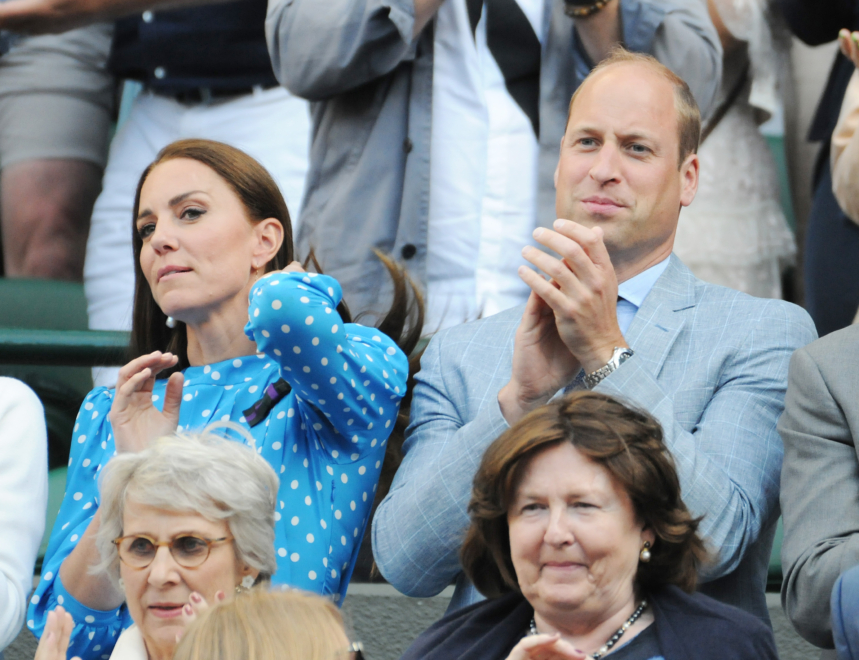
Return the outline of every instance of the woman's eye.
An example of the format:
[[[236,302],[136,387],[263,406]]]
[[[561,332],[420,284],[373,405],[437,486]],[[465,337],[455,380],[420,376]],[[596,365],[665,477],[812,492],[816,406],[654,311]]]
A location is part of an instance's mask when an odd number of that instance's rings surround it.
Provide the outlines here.
[[[131,540],[128,551],[136,555],[147,556],[154,552],[154,546],[150,540],[144,537],[138,537]]]
[[[202,216],[205,212],[204,210],[196,208],[191,207],[184,210],[181,215],[182,218],[191,220],[195,220]]]
[[[191,536],[183,536],[175,539],[172,544],[175,550],[177,550],[182,556],[194,556],[206,552],[207,545],[205,541],[199,538]]]
[[[141,239],[145,239],[149,237],[154,231],[155,226],[154,223],[147,223],[138,227],[137,231]]]

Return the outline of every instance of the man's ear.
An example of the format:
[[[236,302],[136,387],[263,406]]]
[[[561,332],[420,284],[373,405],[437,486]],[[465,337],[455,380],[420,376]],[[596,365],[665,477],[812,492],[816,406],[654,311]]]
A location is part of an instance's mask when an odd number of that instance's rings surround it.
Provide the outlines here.
[[[695,198],[698,189],[700,162],[697,154],[693,153],[688,155],[681,165],[679,174],[681,178],[681,193],[680,198],[681,206],[689,206]]]
[[[281,247],[284,237],[284,231],[283,226],[279,220],[275,218],[266,218],[255,225],[254,230],[257,240],[253,253],[254,261],[260,265],[264,265],[273,259]]]

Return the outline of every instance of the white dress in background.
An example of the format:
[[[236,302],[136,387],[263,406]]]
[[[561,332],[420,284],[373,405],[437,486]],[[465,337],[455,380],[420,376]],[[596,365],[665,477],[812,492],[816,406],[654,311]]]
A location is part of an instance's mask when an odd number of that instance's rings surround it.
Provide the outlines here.
[[[723,22],[736,38],[747,43],[725,57],[720,103],[730,94],[747,68],[748,78],[742,92],[699,151],[701,166],[698,193],[692,205],[683,209],[678,226],[674,251],[696,276],[706,281],[746,292],[759,297],[781,298],[781,269],[793,260],[797,245],[781,208],[779,183],[775,162],[758,126],[782,108],[782,80],[789,70],[789,39],[770,14],[766,0],[714,0]]]

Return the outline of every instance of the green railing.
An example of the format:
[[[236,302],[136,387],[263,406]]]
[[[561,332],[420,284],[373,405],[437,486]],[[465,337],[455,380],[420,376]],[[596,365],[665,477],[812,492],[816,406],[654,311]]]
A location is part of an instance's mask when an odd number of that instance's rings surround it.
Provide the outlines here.
[[[123,365],[127,360],[127,349],[129,342],[129,333],[113,331],[23,329],[0,328],[0,364],[70,366],[90,367],[96,365]]]

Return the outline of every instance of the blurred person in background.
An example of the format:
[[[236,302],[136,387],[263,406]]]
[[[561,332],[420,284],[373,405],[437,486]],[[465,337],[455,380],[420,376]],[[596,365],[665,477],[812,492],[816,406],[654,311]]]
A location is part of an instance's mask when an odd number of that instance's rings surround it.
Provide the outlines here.
[[[769,0],[709,0],[710,16],[720,35],[724,52],[722,85],[713,116],[704,124],[700,149],[701,173],[695,204],[685,208],[681,214],[673,250],[699,279],[761,297],[782,298],[781,272],[792,260],[796,251],[795,240],[781,207],[778,175],[775,161],[758,126],[775,115],[781,116],[790,60],[790,37],[777,10]]]
[[[859,126],[859,71],[854,70],[844,96],[838,122],[832,134],[830,164],[832,172],[833,193],[839,205],[847,217],[859,225],[859,136],[856,131]],[[859,67],[859,32],[843,29],[839,34],[839,45],[842,53],[852,61],[855,67]],[[859,321],[859,309],[853,322]]]
[[[261,586],[247,593],[203,611],[190,626],[176,649],[174,660],[333,660],[359,660],[361,644],[349,642],[340,612],[330,599],[298,590],[268,591]]]
[[[631,51],[649,53],[686,80],[705,113],[712,108],[721,76],[721,45],[701,0],[368,0],[270,0],[267,27],[270,52],[278,80],[295,94],[313,101],[313,136],[307,188],[297,243],[300,254],[313,246],[324,270],[340,280],[348,297],[365,310],[385,304],[386,283],[372,248],[404,258],[412,276],[426,289],[428,333],[525,303],[530,290],[516,274],[523,244],[537,245],[531,234],[537,226],[550,227],[555,218],[552,178],[571,96],[592,67],[620,42]]]
[[[173,660],[358,660],[363,658],[360,643],[349,643],[340,612],[330,599],[299,590],[268,591],[264,585],[209,606],[203,603],[195,605],[192,614],[184,616],[188,624],[172,656]],[[60,607],[49,616],[48,630],[40,643],[35,660],[66,660],[69,638],[74,624],[70,616]]]
[[[830,158],[830,141],[838,120],[843,98],[854,68],[853,63],[846,57],[838,53],[808,134],[809,141],[822,143],[813,178],[814,195],[805,233],[804,260],[805,306],[815,323],[820,337],[850,325],[859,307],[859,228],[841,209],[833,193],[833,182]],[[836,40],[841,29],[859,29],[859,2],[855,0],[776,0],[793,33],[806,44],[814,46]]]
[[[15,39],[6,33],[6,40],[11,49],[0,57],[0,218],[2,222],[3,268],[6,277],[43,278],[82,282],[87,238],[93,205],[101,188],[102,174],[106,163],[115,92],[113,78],[107,70],[112,31],[110,24],[99,23],[62,34]]]
[[[101,330],[129,330],[134,286],[134,265],[127,221],[131,214],[134,188],[142,171],[165,145],[182,138],[205,138],[228,143],[251,154],[271,172],[291,207],[297,227],[308,157],[310,121],[307,102],[296,98],[276,83],[266,48],[264,28],[266,0],[236,0],[229,2],[150,0],[13,0],[0,5],[0,28],[31,32],[59,31],[96,21],[117,18],[109,63],[110,72],[118,78],[140,82],[144,89],[134,100],[127,118],[111,144],[101,192],[93,209],[84,273],[90,328]],[[116,382],[117,369],[95,370],[96,385],[112,386]]]
[[[32,589],[34,565],[44,530],[48,488],[47,465],[47,435],[43,407],[34,393],[22,382],[9,378],[0,378],[0,660],[3,656],[3,650],[15,639],[23,624],[29,595]]]

